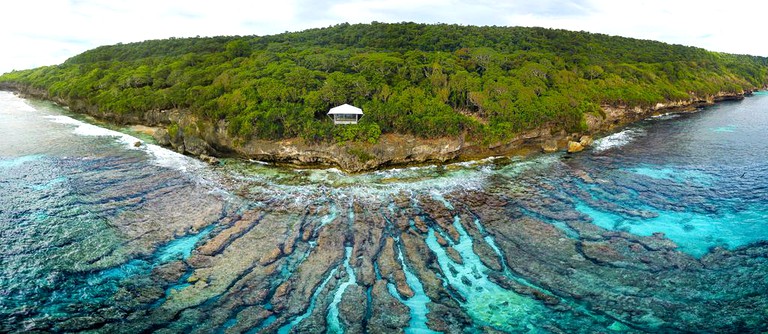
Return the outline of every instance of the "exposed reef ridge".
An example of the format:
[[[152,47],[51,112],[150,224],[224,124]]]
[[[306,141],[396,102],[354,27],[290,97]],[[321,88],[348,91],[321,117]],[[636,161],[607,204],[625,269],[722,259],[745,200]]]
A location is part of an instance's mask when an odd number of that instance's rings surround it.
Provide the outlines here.
[[[309,143],[299,138],[272,141],[256,139],[245,140],[229,135],[226,121],[222,120],[214,125],[180,109],[164,110],[150,110],[142,113],[120,114],[104,110],[83,100],[53,97],[46,90],[12,83],[0,83],[0,90],[14,91],[24,97],[46,99],[68,107],[74,112],[83,113],[112,123],[161,127],[154,135],[159,144],[172,148],[177,151],[211,161],[208,157],[234,157],[303,166],[336,166],[348,172],[359,172],[391,166],[479,159],[494,156],[504,156],[542,151],[549,152],[567,149],[570,141],[580,142],[582,136],[593,136],[605,133],[655,114],[688,111],[721,101],[742,99],[752,91],[733,93],[722,92],[714,95],[656,104],[652,107],[602,106],[602,113],[585,114],[587,129],[584,133],[568,133],[564,131],[556,131],[549,127],[543,127],[523,132],[506,141],[487,144],[472,141],[464,136],[433,139],[422,139],[410,135],[390,134],[382,135],[376,143],[347,142],[342,144],[330,143]]]
[[[127,276],[106,299],[79,301],[69,307],[69,315],[43,316],[32,311],[12,315],[9,324],[24,322],[29,331],[129,333],[156,331],[210,333],[319,333],[343,329],[345,333],[461,332],[526,332],[538,330],[555,333],[622,331],[678,332],[693,329],[709,332],[737,332],[744,329],[765,328],[766,296],[763,292],[768,268],[766,242],[731,250],[718,248],[699,259],[678,250],[678,246],[661,234],[642,236],[607,230],[587,222],[588,218],[573,209],[574,202],[591,199],[591,195],[579,186],[583,172],[558,163],[560,185],[541,182],[535,174],[511,178],[498,174],[495,186],[482,191],[459,189],[439,195],[427,192],[392,192],[360,195],[342,190],[330,192],[263,192],[246,184],[237,192],[250,203],[266,203],[248,208],[223,204],[193,182],[180,178],[173,197],[196,196],[183,217],[197,222],[187,237],[164,243],[190,227],[185,218],[169,222],[165,229],[133,238],[131,249],[149,262],[141,269],[131,269],[133,261],[105,271],[95,265],[88,279],[108,281],[115,270]],[[148,212],[136,210],[111,224],[122,233],[131,233]],[[173,203],[175,199],[153,192],[135,194],[120,191],[120,197],[145,196],[145,205],[159,209]],[[198,241],[193,251],[166,254],[171,244],[192,237]],[[616,209],[610,198],[589,203],[604,210]],[[603,187],[623,186],[603,180]],[[139,179],[130,179],[125,185],[143,182]],[[556,186],[558,196],[546,196]],[[641,191],[643,181],[632,185]]]

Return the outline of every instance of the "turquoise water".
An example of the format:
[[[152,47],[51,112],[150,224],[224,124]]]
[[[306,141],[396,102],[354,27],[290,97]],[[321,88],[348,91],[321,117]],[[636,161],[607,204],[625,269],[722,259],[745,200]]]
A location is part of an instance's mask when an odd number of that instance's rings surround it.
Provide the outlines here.
[[[405,331],[408,334],[421,333],[425,334],[434,333],[427,325],[427,315],[429,311],[428,305],[431,301],[424,291],[424,287],[416,276],[408,267],[403,256],[402,249],[398,250],[398,258],[403,269],[407,284],[413,291],[414,295],[409,298],[405,299],[398,293],[394,284],[388,283],[388,291],[409,308],[410,315],[409,326]]]
[[[333,296],[333,299],[328,308],[327,320],[328,324],[328,332],[333,333],[343,333],[344,331],[339,319],[339,304],[346,289],[351,285],[356,284],[356,276],[354,271],[350,265],[350,258],[352,251],[352,247],[345,247],[345,259],[343,265],[346,273],[348,277],[347,281],[343,282],[337,289]]]
[[[301,322],[311,315],[314,310],[317,300],[320,294],[325,288],[328,283],[335,274],[338,268],[334,268],[314,292],[310,300],[310,304],[305,312],[288,323],[278,329],[277,333],[281,334],[285,334],[290,333],[293,328],[294,327]]]
[[[460,237],[457,243],[449,243],[461,256],[461,263],[456,262],[448,256],[444,248],[440,246],[432,230],[428,233],[427,244],[436,255],[439,264],[445,274],[445,283],[453,287],[466,299],[464,303],[470,315],[482,324],[489,325],[498,330],[511,331],[527,331],[533,329],[540,311],[536,309],[542,306],[532,300],[514,292],[505,289],[490,280],[487,275],[490,270],[483,263],[473,249],[473,242],[462,226],[460,218],[456,216],[453,225],[459,233]]]
[[[194,249],[201,239],[211,232],[214,226],[210,225],[200,232],[178,238],[161,247],[156,253],[157,261],[160,263],[164,263],[176,259],[185,259],[189,257]]]
[[[768,329],[768,182],[768,94],[759,93],[742,101],[722,103],[695,113],[653,117],[598,139],[593,147],[575,156],[561,153],[524,158],[493,158],[480,161],[394,169],[351,175],[335,169],[288,169],[255,162],[224,159],[224,166],[212,167],[151,143],[149,139],[94,125],[99,123],[46,102],[28,101],[0,92],[0,232],[0,332],[181,332],[262,333],[378,331],[416,333],[455,332],[760,332]],[[372,287],[385,286],[384,297]],[[354,296],[348,291],[365,291],[365,296]],[[412,296],[400,294],[403,287],[410,289]],[[354,314],[344,313],[357,303]]]
[[[585,161],[593,169],[592,178],[615,179],[620,185],[622,193],[607,193],[601,186],[592,184],[583,187],[596,203],[611,202],[650,213],[648,217],[591,206],[581,201],[576,202],[576,209],[589,217],[593,223],[607,229],[624,231],[645,236],[660,232],[678,244],[681,250],[698,257],[705,255],[710,249],[718,246],[732,249],[762,240],[768,235],[766,224],[768,213],[766,185],[765,180],[768,154],[765,149],[766,108],[745,106],[741,103],[725,103],[708,109],[706,113],[686,115],[672,121],[649,120],[639,125],[645,133],[634,145],[621,146]],[[646,151],[640,146],[654,147]],[[764,94],[756,99],[764,99]]]

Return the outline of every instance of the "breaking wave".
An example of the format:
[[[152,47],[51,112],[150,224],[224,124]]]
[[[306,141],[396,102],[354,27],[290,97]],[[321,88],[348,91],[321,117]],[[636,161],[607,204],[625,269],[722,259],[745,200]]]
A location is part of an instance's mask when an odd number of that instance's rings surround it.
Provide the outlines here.
[[[202,162],[184,155],[144,141],[140,139],[130,135],[83,122],[67,116],[59,115],[54,116],[46,116],[44,117],[56,123],[76,126],[72,133],[83,136],[106,137],[114,137],[129,150],[141,150],[152,156],[152,163],[158,166],[175,169],[186,172],[190,169],[199,169],[205,166]],[[141,143],[137,147],[136,143]]]
[[[629,143],[639,136],[646,134],[642,129],[633,128],[631,129],[627,129],[622,131],[599,139],[595,141],[594,147],[593,151],[598,152],[606,151],[607,150],[621,147]]]

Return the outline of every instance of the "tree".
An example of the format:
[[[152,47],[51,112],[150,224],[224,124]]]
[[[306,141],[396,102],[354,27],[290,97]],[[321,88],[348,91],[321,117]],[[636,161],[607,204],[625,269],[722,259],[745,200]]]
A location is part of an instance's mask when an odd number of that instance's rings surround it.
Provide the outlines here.
[[[768,85],[768,58],[717,53],[695,48],[605,35],[540,28],[375,23],[371,24],[341,24],[329,28],[259,37],[178,38],[99,47],[76,56],[62,64],[4,74],[0,80],[46,90],[49,95],[106,112],[129,113],[139,117],[148,110],[176,108],[179,112],[192,114],[200,121],[229,125],[230,135],[276,139],[296,136],[315,141],[349,140],[368,141],[383,133],[402,133],[425,137],[454,136],[462,134],[485,140],[511,138],[522,131],[545,125],[554,130],[580,131],[584,113],[594,112],[600,104],[651,106],[659,102],[698,98],[723,92],[738,92]],[[330,107],[346,103],[362,106],[366,114],[359,126],[338,130],[324,115]]]
[[[245,57],[250,55],[251,51],[250,45],[248,43],[245,39],[237,39],[227,43],[225,46],[225,52],[230,59],[241,57]]]

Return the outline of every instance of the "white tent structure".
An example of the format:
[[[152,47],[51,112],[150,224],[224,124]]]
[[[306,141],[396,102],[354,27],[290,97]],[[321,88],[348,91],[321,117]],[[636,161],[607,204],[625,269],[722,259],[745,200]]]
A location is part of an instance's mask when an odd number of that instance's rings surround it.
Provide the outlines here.
[[[359,120],[363,115],[362,109],[353,106],[348,104],[344,104],[330,109],[327,115],[332,118],[335,124],[357,124]]]

